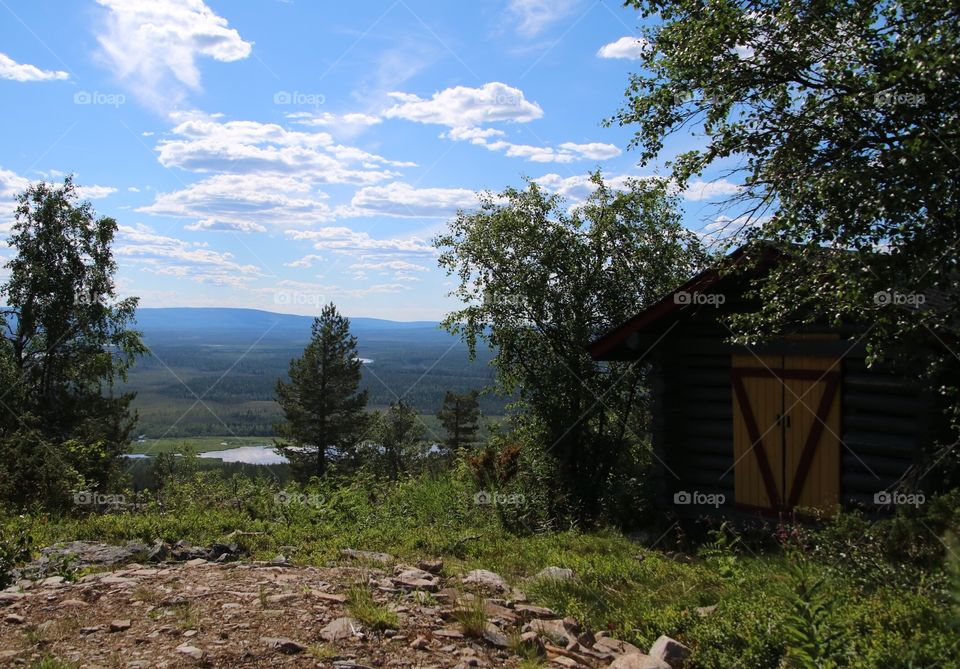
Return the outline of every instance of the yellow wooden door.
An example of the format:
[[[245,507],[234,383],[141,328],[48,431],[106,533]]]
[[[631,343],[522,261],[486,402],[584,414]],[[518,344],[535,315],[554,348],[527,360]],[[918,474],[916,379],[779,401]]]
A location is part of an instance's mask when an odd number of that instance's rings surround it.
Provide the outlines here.
[[[784,444],[784,496],[787,507],[816,508],[831,513],[837,506],[840,498],[841,426],[840,360],[826,357],[788,356],[784,360],[784,412],[785,417]]]
[[[823,357],[738,354],[732,360],[735,504],[742,508],[772,511],[802,507],[833,511],[839,502],[840,468],[840,360]]]
[[[733,400],[734,472],[735,502],[737,506],[753,509],[770,510],[781,508],[783,499],[783,455],[781,418],[782,413],[784,388],[776,372],[782,368],[782,356],[759,356],[745,354],[733,356],[732,364]]]

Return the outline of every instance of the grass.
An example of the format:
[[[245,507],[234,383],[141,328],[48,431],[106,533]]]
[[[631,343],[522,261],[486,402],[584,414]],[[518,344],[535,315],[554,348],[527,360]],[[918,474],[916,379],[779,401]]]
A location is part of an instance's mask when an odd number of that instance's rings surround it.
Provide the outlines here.
[[[260,446],[272,444],[272,438],[268,437],[224,436],[210,436],[206,437],[191,437],[148,439],[142,442],[133,441],[131,452],[135,454],[144,454],[157,455],[161,453],[181,453],[188,449],[197,453],[224,450],[246,446]]]
[[[526,592],[533,602],[579,620],[591,631],[602,630],[644,649],[663,633],[693,647],[690,669],[727,669],[731,666],[777,667],[788,653],[788,636],[783,632],[797,609],[797,587],[791,566],[806,554],[814,577],[835,603],[825,614],[825,625],[844,631],[846,666],[863,669],[881,666],[958,667],[950,600],[951,586],[942,566],[891,562],[882,557],[873,534],[856,525],[806,551],[754,550],[747,546],[729,545],[679,560],[661,550],[646,548],[613,530],[532,532],[513,533],[504,527],[495,508],[472,504],[473,485],[465,475],[405,480],[392,485],[363,478],[345,486],[324,485],[311,490],[324,498],[320,505],[276,504],[274,487],[245,480],[226,482],[206,473],[168,489],[164,508],[131,513],[27,518],[37,547],[63,540],[86,539],[113,542],[185,539],[198,546],[224,539],[238,528],[258,534],[240,537],[254,559],[272,559],[280,546],[297,546],[296,562],[320,566],[339,561],[341,548],[384,551],[409,564],[426,557],[443,557],[445,574],[456,576],[476,567],[495,571]],[[374,599],[369,589],[358,585],[349,592],[349,613],[372,629],[391,629],[398,624],[396,613]],[[577,577],[566,581],[533,581],[529,578],[552,564],[571,568]],[[482,616],[466,606],[462,625],[479,631]],[[717,604],[716,613],[701,616],[696,608]]]
[[[380,631],[399,628],[399,619],[396,613],[383,604],[377,602],[369,588],[363,585],[357,584],[350,588],[346,605],[347,609],[351,615],[371,630]]]
[[[486,629],[488,622],[484,598],[477,596],[460,598],[453,613],[453,617],[459,624],[464,635],[473,638],[482,638]]]

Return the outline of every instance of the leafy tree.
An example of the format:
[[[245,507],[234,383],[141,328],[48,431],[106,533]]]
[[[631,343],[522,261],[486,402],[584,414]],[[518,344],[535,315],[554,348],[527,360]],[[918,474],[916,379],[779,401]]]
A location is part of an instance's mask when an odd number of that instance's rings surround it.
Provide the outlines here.
[[[349,320],[340,315],[334,304],[323,307],[320,317],[314,319],[311,330],[311,339],[300,358],[291,359],[289,367],[289,382],[277,380],[276,395],[286,420],[275,428],[282,439],[276,442],[278,450],[290,459],[295,471],[304,478],[325,475],[329,458],[350,455],[366,428],[367,391],[358,392],[362,363],[357,354],[357,340],[349,332]]]
[[[110,217],[97,217],[89,202],[79,202],[71,176],[60,187],[38,182],[19,196],[9,244],[16,254],[6,265],[10,278],[0,287],[6,306],[0,313],[0,387],[0,497],[19,505],[34,500],[52,504],[64,504],[71,489],[104,487],[119,473],[120,455],[128,450],[135,415],[129,410],[134,393],[113,394],[115,380],[123,380],[137,356],[145,352],[139,333],[131,329],[138,298],[116,299],[113,275],[117,271],[111,248],[118,223]]]
[[[382,447],[387,466],[387,470],[391,480],[396,480],[405,467],[405,462],[409,457],[415,444],[422,439],[423,425],[416,410],[402,400],[390,404],[385,412],[378,414],[374,431],[375,438]]]
[[[474,442],[479,426],[480,411],[477,399],[478,395],[477,391],[472,391],[466,394],[458,394],[448,390],[445,394],[443,405],[437,413],[437,417],[448,435],[445,444],[449,449],[454,451],[462,447],[470,445]]]
[[[960,6],[950,0],[867,0],[860,2],[793,0],[700,2],[693,0],[629,0],[650,20],[638,73],[631,76],[624,107],[608,122],[638,127],[632,145],[640,148],[644,163],[657,159],[669,134],[693,129],[704,140],[672,161],[673,177],[681,187],[712,164],[743,180],[743,190],[728,203],[729,223],[721,235],[729,244],[770,239],[788,248],[793,262],[778,267],[755,289],[761,309],[733,321],[745,342],[780,331],[800,321],[824,319],[835,325],[854,322],[871,326],[864,339],[872,358],[900,359],[907,370],[925,371],[956,411],[958,364],[958,223],[960,212]]]
[[[668,194],[668,185],[659,180],[630,180],[623,192],[612,191],[596,173],[589,184],[595,189],[584,205],[570,211],[561,197],[547,194],[533,181],[523,190],[507,189],[496,198],[487,193],[476,212],[461,212],[434,244],[442,250],[439,263],[460,282],[453,292],[465,305],[447,316],[443,325],[464,338],[473,352],[481,340],[495,349],[496,384],[507,395],[517,394],[528,424],[525,432],[540,434],[536,444],[556,467],[556,512],[571,510],[585,518],[596,517],[611,477],[624,471],[621,460],[645,428],[647,415],[643,365],[625,363],[596,363],[587,354],[588,343],[683,281],[704,261],[697,239],[681,226],[675,198]]]

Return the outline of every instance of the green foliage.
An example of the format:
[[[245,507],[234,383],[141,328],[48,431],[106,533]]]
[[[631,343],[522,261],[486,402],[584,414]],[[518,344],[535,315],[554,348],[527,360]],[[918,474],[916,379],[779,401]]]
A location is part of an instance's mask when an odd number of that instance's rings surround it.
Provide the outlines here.
[[[17,519],[33,528],[34,545],[46,546],[60,540],[87,539],[113,543],[187,540],[197,545],[238,540],[254,559],[271,559],[283,545],[297,547],[291,557],[300,564],[325,565],[340,559],[339,550],[346,547],[387,552],[410,564],[423,557],[443,556],[447,575],[456,575],[477,568],[491,569],[522,588],[533,602],[580,619],[588,630],[605,630],[644,649],[664,633],[692,647],[691,669],[728,669],[732,667],[779,667],[794,646],[811,645],[820,656],[834,654],[840,666],[862,669],[881,667],[956,667],[955,631],[948,613],[956,590],[942,564],[927,561],[925,552],[899,570],[897,580],[864,577],[872,567],[840,558],[834,563],[817,547],[831,543],[829,522],[824,529],[805,528],[802,536],[786,529],[794,537],[783,552],[774,541],[760,542],[758,528],[748,536],[722,525],[694,558],[642,547],[615,531],[515,531],[493,507],[474,504],[475,483],[471,469],[459,463],[452,471],[390,481],[362,472],[346,479],[333,474],[303,486],[285,485],[286,502],[278,500],[279,487],[267,479],[238,481],[197,471],[190,480],[174,479],[164,491],[164,504],[124,512]],[[389,603],[365,601],[369,590],[350,595],[378,626],[381,615],[389,616]],[[571,568],[576,576],[563,582],[531,578],[543,568],[553,565]],[[809,553],[802,581],[793,568],[792,545],[803,545]],[[802,643],[792,641],[784,634],[791,618],[801,619]],[[835,544],[850,550],[856,525],[838,518],[846,537]],[[864,545],[885,536],[890,520],[860,539]],[[507,487],[526,475],[520,465]],[[714,613],[699,613],[698,607],[715,606]]]
[[[0,499],[21,506],[37,501],[54,507],[68,504],[71,488],[103,489],[118,475],[119,456],[129,448],[129,434],[135,417],[130,413],[131,393],[114,394],[114,383],[124,380],[135,358],[146,351],[137,332],[131,329],[137,298],[116,299],[113,276],[116,270],[111,247],[118,223],[109,217],[97,218],[89,202],[79,203],[72,178],[67,177],[60,188],[39,182],[17,197],[16,217],[8,243],[16,253],[5,265],[11,275],[0,288],[6,306],[0,317],[0,385],[5,389],[3,414],[0,418]]]
[[[397,614],[386,606],[376,601],[370,589],[366,586],[358,584],[350,588],[346,605],[348,610],[351,615],[371,630],[380,631],[399,628],[399,619]]]
[[[366,416],[363,410],[367,402],[367,392],[358,390],[362,364],[357,353],[357,340],[349,332],[349,320],[341,316],[332,303],[323,308],[320,316],[313,321],[311,339],[301,357],[290,360],[289,381],[277,380],[277,400],[284,412],[285,421],[276,427],[281,439],[276,446],[290,461],[295,471],[303,478],[326,475],[328,458],[350,456],[366,430]]]
[[[371,432],[375,460],[382,460],[384,464],[383,468],[391,480],[396,480],[401,473],[409,468],[411,461],[422,455],[415,450],[421,443],[424,426],[417,412],[402,400],[390,404],[389,409],[374,416]]]
[[[755,288],[757,311],[734,317],[733,326],[745,343],[812,321],[869,326],[863,339],[872,360],[896,361],[904,372],[921,376],[942,398],[955,427],[954,442],[960,423],[957,396],[960,287],[956,222],[960,216],[960,64],[955,53],[960,37],[960,14],[953,0],[868,0],[861,2],[815,2],[788,0],[761,3],[724,1],[705,3],[694,0],[628,0],[651,19],[645,37],[648,44],[627,87],[625,106],[608,122],[637,127],[632,145],[640,147],[644,163],[658,159],[668,135],[694,130],[704,140],[672,161],[672,175],[681,188],[711,165],[743,179],[743,187],[728,203],[727,228],[716,232],[728,245],[767,239],[791,254],[792,262],[775,267]],[[944,449],[938,464],[957,468],[957,458]]]
[[[0,591],[12,583],[12,570],[18,565],[29,560],[33,543],[33,539],[30,526],[25,517],[21,516],[0,524]]]
[[[835,625],[837,604],[829,591],[829,586],[825,580],[812,574],[801,561],[791,566],[790,572],[794,585],[790,611],[784,619],[783,629],[787,645],[787,651],[783,664],[784,669],[835,669],[846,664],[845,659],[847,645],[840,628]]]
[[[441,251],[439,263],[460,282],[452,293],[463,302],[462,308],[448,315],[443,325],[462,336],[474,353],[480,341],[494,348],[498,390],[508,396],[516,393],[527,416],[529,437],[539,445],[539,453],[554,461],[555,487],[567,508],[555,508],[557,515],[574,513],[586,520],[598,518],[606,481],[647,428],[648,412],[644,388],[646,367],[636,364],[595,362],[588,356],[587,345],[610,327],[623,321],[686,279],[704,260],[696,238],[681,226],[675,197],[669,196],[667,184],[659,180],[631,181],[622,192],[609,189],[598,174],[592,176],[593,193],[583,205],[570,211],[560,197],[547,194],[532,181],[525,190],[507,189],[496,198],[488,194],[475,212],[462,212],[434,242]]]
[[[447,391],[444,398],[443,405],[437,415],[440,422],[446,432],[447,437],[443,444],[452,451],[469,446],[475,441],[479,426],[480,413],[477,390],[466,394],[458,394],[451,391]]]

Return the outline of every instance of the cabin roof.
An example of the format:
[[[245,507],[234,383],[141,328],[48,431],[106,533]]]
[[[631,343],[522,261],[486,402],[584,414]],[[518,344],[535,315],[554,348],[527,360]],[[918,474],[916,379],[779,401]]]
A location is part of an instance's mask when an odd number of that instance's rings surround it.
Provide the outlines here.
[[[744,276],[737,269],[755,274],[763,274],[774,264],[782,260],[785,254],[771,245],[743,246],[733,251],[716,266],[705,269],[633,317],[593,341],[587,348],[593,360],[626,360],[635,358],[638,344],[644,335],[659,333],[677,319],[695,312],[699,306],[677,298],[681,293],[694,294],[716,293],[724,285],[736,279],[735,275]]]

